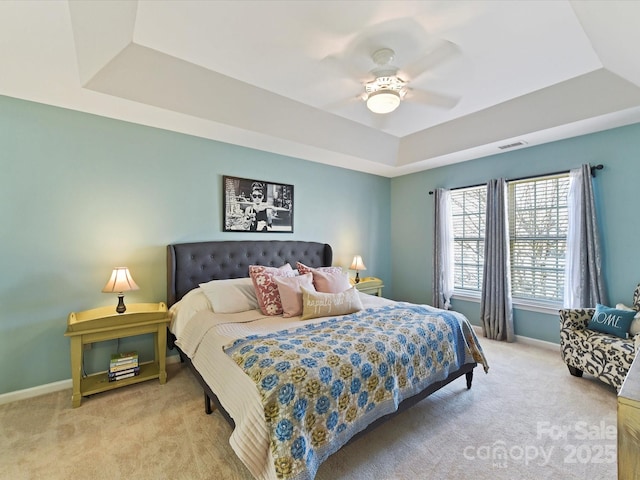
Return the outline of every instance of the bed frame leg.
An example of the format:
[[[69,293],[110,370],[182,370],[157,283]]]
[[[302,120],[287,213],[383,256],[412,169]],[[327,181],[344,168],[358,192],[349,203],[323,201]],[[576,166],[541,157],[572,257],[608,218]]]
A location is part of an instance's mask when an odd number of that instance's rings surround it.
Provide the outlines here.
[[[466,379],[467,389],[470,389],[472,384],[473,376],[473,371],[472,371],[465,373]]]
[[[205,408],[205,413],[208,415],[212,413],[213,411],[212,407],[211,406],[211,400],[207,394],[208,393],[204,392]]]

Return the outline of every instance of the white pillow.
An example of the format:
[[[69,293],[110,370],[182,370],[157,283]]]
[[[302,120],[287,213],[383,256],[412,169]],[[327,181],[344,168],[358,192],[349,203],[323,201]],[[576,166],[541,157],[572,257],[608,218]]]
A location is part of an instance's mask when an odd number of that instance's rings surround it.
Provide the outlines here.
[[[201,288],[196,288],[184,295],[182,299],[170,307],[169,312],[169,318],[174,319],[181,316],[187,319],[194,315],[196,313],[203,310],[213,310],[210,302]]]
[[[200,287],[187,292],[182,299],[171,306],[168,313],[171,320],[170,330],[179,338],[186,323],[197,313],[204,310],[213,311],[212,307],[209,300]]]
[[[214,280],[200,285],[204,293],[209,300],[214,312],[219,313],[238,313],[259,308],[255,290],[251,278],[247,277],[243,278],[220,280]]]
[[[637,312],[630,326],[629,332],[630,336],[634,336],[640,332],[640,312]],[[636,310],[623,304],[620,303],[616,305],[616,309],[623,310],[632,311]]]

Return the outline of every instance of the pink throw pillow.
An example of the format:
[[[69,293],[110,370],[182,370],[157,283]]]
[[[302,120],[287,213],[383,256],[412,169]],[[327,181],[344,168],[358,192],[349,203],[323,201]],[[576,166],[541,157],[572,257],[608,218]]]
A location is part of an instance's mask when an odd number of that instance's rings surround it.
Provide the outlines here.
[[[342,268],[338,266],[318,267],[317,268],[309,267],[297,261],[296,267],[300,275],[308,273],[312,273],[313,271],[334,272],[342,272]]]
[[[312,272],[313,276],[313,282],[317,292],[328,293],[340,293],[346,291],[352,287],[349,281],[347,273],[315,270]]]
[[[280,295],[283,312],[283,317],[291,317],[301,315],[303,310],[302,297],[302,291],[301,286],[311,291],[315,291],[313,284],[313,277],[311,273],[306,274],[293,277],[274,277],[274,280],[278,286],[278,290]]]
[[[268,315],[279,315],[283,313],[282,306],[277,284],[274,280],[274,277],[294,277],[295,273],[288,263],[284,266],[279,268],[254,265],[249,267],[249,274],[252,280],[256,293],[258,304],[263,314]]]

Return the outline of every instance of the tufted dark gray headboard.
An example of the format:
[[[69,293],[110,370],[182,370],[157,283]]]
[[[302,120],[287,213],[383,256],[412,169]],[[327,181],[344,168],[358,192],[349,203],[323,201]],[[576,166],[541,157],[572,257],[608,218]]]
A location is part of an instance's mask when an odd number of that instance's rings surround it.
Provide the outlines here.
[[[281,266],[288,262],[294,269],[297,261],[311,267],[330,266],[332,262],[332,249],[330,245],[316,242],[298,241],[213,241],[167,245],[167,302],[170,307],[188,292],[203,283],[213,280],[247,277],[249,265]]]

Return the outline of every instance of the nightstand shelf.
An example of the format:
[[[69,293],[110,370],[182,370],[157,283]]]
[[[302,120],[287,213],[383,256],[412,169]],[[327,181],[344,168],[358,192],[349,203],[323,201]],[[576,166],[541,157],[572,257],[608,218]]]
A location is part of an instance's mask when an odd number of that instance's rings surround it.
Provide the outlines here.
[[[156,378],[160,378],[160,371],[158,363],[154,362],[146,362],[140,364],[140,373],[136,376],[114,382],[109,382],[107,373],[103,372],[89,375],[81,379],[81,384],[80,389],[82,396],[88,396],[110,390],[114,388],[133,384]]]
[[[384,286],[382,280],[376,277],[365,277],[361,278],[359,283],[355,283],[353,279],[351,279],[352,284],[358,291],[369,294],[378,296],[382,296],[382,290]]]
[[[117,314],[114,307],[103,307],[70,314],[68,318],[68,326],[65,335],[71,338],[71,362],[73,389],[72,407],[80,406],[82,397],[156,378],[163,384],[166,383],[166,331],[169,321],[166,304],[159,303],[129,304],[125,313]],[[84,345],[114,339],[135,336],[144,334],[154,334],[154,361],[141,363],[139,375],[110,383],[106,372],[94,374],[82,377],[82,370]]]

